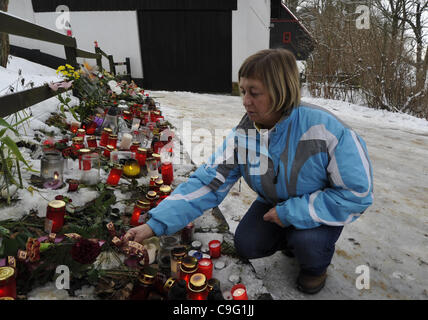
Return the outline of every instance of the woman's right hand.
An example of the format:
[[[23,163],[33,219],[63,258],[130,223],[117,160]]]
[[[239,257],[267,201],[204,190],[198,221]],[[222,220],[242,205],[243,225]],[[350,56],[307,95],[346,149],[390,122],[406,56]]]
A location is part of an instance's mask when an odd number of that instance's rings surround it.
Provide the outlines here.
[[[142,243],[142,241],[155,235],[152,229],[146,224],[144,224],[137,227],[135,227],[131,229],[125,234],[124,239],[125,242],[132,241]]]

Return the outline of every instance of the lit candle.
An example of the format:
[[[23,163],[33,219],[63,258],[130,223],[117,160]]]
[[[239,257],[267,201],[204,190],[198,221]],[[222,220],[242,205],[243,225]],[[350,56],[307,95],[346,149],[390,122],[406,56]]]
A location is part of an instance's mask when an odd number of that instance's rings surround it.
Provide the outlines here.
[[[76,121],[72,121],[70,125],[70,131],[75,134],[80,127],[81,125],[81,123]]]
[[[108,128],[104,128],[102,133],[101,136],[99,145],[104,147],[108,145],[108,143],[109,137],[112,132],[112,129]]]
[[[213,240],[209,242],[209,247],[210,255],[212,258],[216,258],[220,257],[221,253],[221,244],[219,240]]]
[[[121,142],[119,148],[121,150],[129,150],[132,143],[132,135],[128,133],[124,133],[122,137]]]
[[[110,172],[106,183],[110,185],[115,186],[117,185],[121,177],[123,170],[123,166],[120,164],[115,164],[111,171]]]
[[[130,221],[130,225],[135,226],[137,226],[145,223],[145,221],[148,215],[148,211],[150,210],[150,201],[146,200],[139,200],[135,203],[132,216]]]
[[[164,184],[169,185],[173,182],[173,170],[172,163],[170,162],[163,162],[161,166],[161,170],[162,178],[164,182]]]
[[[62,227],[64,223],[65,209],[66,204],[64,201],[60,200],[54,200],[50,202],[49,202],[47,207],[45,227],[45,231],[51,233],[55,233],[59,232]],[[49,231],[49,226],[51,227]]]
[[[0,296],[1,298],[5,297],[9,297],[15,299],[16,299],[16,280],[15,269],[11,267],[0,267]]]
[[[205,275],[201,273],[195,273],[195,274],[191,276],[190,280],[189,280],[187,288],[188,288],[188,300],[206,300],[208,295],[209,291],[207,287],[207,280]]]
[[[126,120],[130,121],[132,118],[132,113],[130,111],[124,110],[122,114],[124,119],[125,120]]]
[[[115,148],[117,148],[117,146],[118,136],[115,134],[110,134],[108,140],[107,144],[110,145],[111,145]]]
[[[232,287],[231,292],[234,301],[235,300],[248,300],[248,298],[246,288],[243,284],[237,284]]]
[[[78,129],[77,132],[77,136],[80,137],[84,138],[86,133],[86,130],[84,129]]]
[[[199,260],[198,265],[198,272],[202,273],[206,276],[207,280],[208,280],[212,278],[213,268],[213,264],[211,260],[212,259],[203,258]]]
[[[136,159],[127,159],[123,167],[123,171],[124,175],[130,178],[134,178],[139,176],[141,169],[140,170],[140,165]]]
[[[197,272],[198,268],[198,260],[194,257],[190,256],[186,256],[181,260],[180,269],[180,279],[186,281],[186,283],[189,283],[190,277]]]

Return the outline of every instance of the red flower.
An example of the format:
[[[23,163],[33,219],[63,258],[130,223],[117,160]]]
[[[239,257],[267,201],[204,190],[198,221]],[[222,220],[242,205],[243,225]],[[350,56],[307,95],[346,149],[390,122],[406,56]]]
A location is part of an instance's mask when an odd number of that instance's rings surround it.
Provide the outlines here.
[[[101,249],[97,241],[93,241],[86,239],[82,238],[82,239],[74,244],[71,250],[71,254],[73,259],[78,262],[82,264],[92,264],[100,253]]]

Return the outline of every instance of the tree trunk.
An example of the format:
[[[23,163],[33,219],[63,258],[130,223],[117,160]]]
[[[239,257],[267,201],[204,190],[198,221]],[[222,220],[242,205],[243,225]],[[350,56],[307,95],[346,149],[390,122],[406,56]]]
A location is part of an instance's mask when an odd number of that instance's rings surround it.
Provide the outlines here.
[[[9,35],[5,33],[0,33],[0,66],[5,67],[7,66],[8,59],[9,53]],[[7,12],[8,8],[9,0],[0,0],[0,10]]]

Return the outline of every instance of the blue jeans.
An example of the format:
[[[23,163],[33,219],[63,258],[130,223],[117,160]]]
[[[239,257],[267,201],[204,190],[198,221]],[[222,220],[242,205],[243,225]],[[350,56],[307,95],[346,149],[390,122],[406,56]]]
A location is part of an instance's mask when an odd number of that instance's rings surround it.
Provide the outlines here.
[[[335,249],[335,244],[340,235],[343,228],[342,226],[332,226],[322,225],[318,227],[310,229],[297,229],[292,226],[283,228],[274,223],[262,220],[264,215],[273,207],[260,201],[255,201],[240,222],[236,230],[234,242],[238,254],[242,257],[248,259],[254,259],[268,256],[274,254],[277,250],[288,249],[296,256],[301,268],[301,272],[311,275],[320,275],[325,271],[331,262]]]

